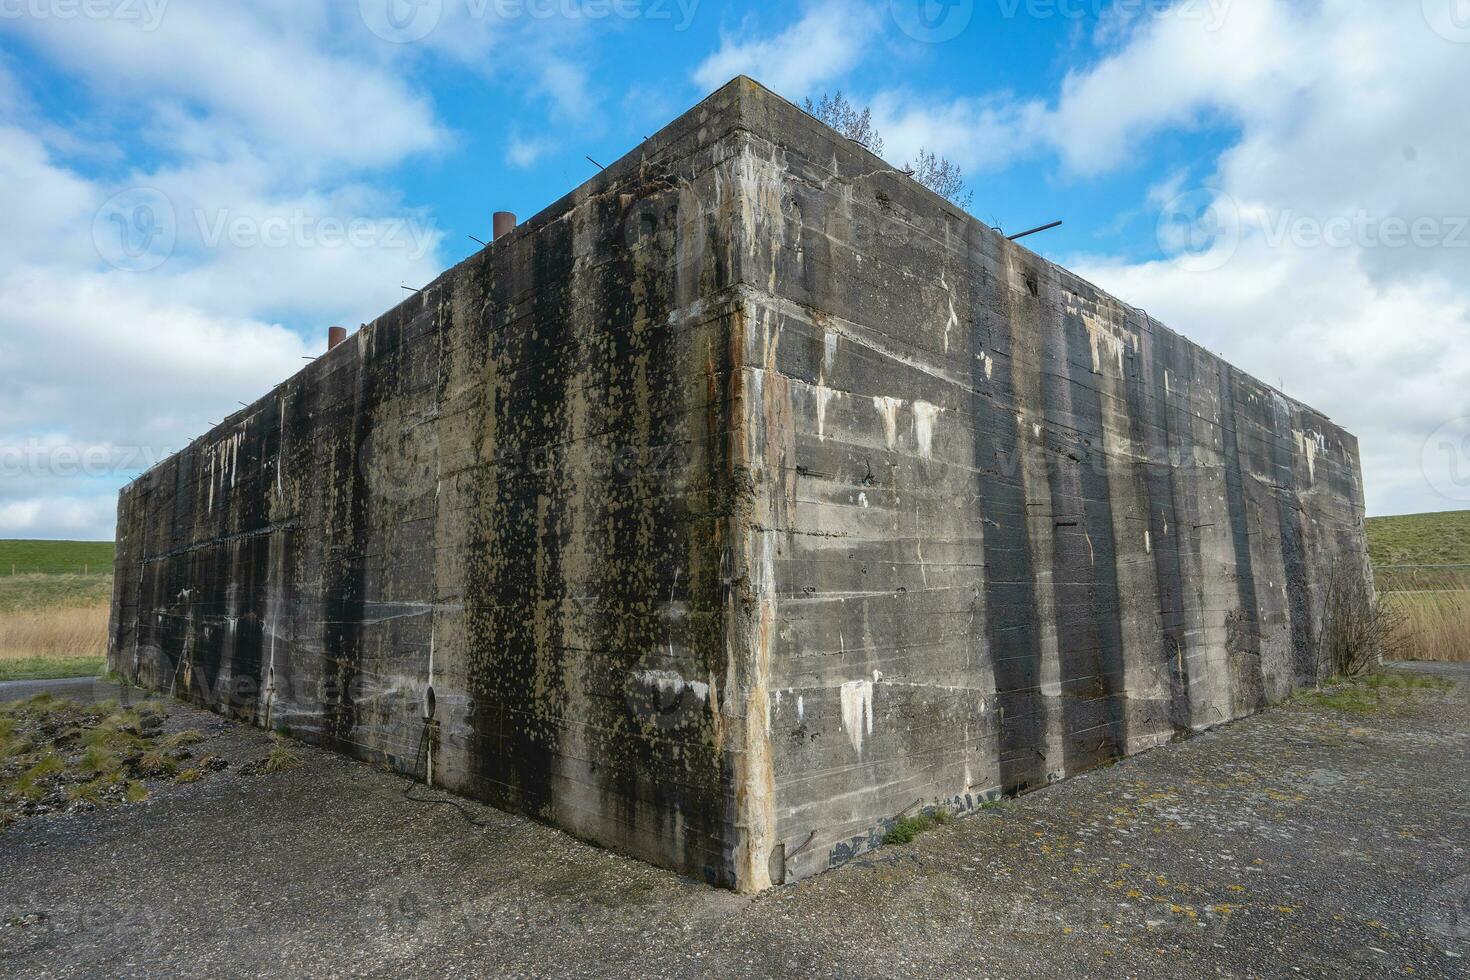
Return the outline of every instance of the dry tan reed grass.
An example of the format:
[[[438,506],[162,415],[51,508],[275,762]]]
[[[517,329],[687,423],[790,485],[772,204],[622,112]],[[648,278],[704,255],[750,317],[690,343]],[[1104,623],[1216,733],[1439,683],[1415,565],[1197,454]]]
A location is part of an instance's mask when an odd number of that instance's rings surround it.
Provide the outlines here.
[[[1470,565],[1412,565],[1408,566],[1386,566],[1375,569],[1375,580],[1383,603],[1397,612],[1401,621],[1400,635],[1391,656],[1396,659],[1470,663]]]
[[[105,603],[81,607],[0,611],[0,660],[35,658],[73,659],[102,657],[106,654],[109,608]]]
[[[1403,613],[1401,635],[1393,654],[1394,659],[1470,663],[1470,591],[1420,592],[1393,593],[1384,597],[1384,601]]]

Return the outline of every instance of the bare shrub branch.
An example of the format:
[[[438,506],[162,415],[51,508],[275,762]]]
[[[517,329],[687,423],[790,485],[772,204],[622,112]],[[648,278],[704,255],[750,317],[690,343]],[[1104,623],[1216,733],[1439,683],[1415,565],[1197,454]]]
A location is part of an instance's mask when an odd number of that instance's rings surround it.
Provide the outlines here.
[[[865,106],[859,109],[839,91],[834,94],[825,94],[817,101],[807,98],[803,105],[804,110],[842,135],[861,144],[875,154],[882,155],[885,142],[873,126],[871,108]],[[968,209],[973,196],[966,188],[963,172],[956,164],[928,150],[920,149],[916,160],[903,166],[918,182],[961,207]]]
[[[881,155],[884,145],[882,138],[873,127],[871,108],[863,107],[860,111],[839,90],[834,94],[825,94],[816,104],[808,97],[803,104],[803,109],[845,137],[860,143],[872,152]]]
[[[966,209],[970,206],[972,195],[966,188],[962,170],[952,162],[929,151],[920,149],[916,160],[905,165],[905,169],[912,171],[915,179],[941,196]]]
[[[1365,569],[1348,562],[1335,561],[1329,574],[1317,639],[1319,678],[1358,676],[1376,669],[1401,635],[1404,626],[1402,614],[1397,608],[1383,603],[1376,596]]]

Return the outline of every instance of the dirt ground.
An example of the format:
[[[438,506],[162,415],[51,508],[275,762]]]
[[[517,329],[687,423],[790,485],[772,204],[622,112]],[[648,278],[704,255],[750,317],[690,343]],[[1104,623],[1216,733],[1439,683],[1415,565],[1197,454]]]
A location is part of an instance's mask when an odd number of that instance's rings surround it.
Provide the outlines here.
[[[1452,690],[1383,691],[1376,707],[1347,711],[1310,701],[1284,706],[1038,792],[752,900],[716,890],[575,841],[556,830],[476,804],[434,805],[406,800],[404,779],[323,752],[301,749],[306,765],[291,772],[248,776],[245,766],[271,749],[267,735],[179,706],[173,722],[206,731],[205,750],[231,760],[230,768],[191,785],[158,787],[144,803],[30,819],[0,834],[0,974],[17,977],[146,976],[654,976],[1297,977],[1470,976],[1470,666],[1415,667],[1459,682]],[[0,686],[0,700],[33,691]]]

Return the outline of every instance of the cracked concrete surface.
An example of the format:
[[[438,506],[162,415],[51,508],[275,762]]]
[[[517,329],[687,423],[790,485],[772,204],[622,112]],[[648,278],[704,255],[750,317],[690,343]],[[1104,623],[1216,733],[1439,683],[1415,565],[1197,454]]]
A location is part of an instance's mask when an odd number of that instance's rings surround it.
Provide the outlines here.
[[[237,767],[194,786],[160,788],[147,803],[76,816],[37,819],[0,835],[0,974],[7,976],[440,976],[461,971],[501,976],[1035,976],[1446,977],[1470,974],[1470,667],[1435,667],[1459,682],[1453,690],[1388,695],[1383,710],[1356,716],[1296,702],[1061,783],[927,833],[914,843],[865,854],[837,870],[749,899],[580,843],[550,827],[460,800],[474,827],[455,808],[405,801],[403,779],[327,752],[305,749],[306,767],[273,777],[243,778]],[[238,763],[260,755],[269,743],[264,733],[179,706],[215,732],[206,748]]]

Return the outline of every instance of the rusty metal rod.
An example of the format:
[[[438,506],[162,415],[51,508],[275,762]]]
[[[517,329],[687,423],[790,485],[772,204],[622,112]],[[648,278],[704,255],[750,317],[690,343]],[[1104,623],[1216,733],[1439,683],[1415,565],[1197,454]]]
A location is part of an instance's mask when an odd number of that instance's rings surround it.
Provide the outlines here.
[[[786,855],[786,859],[789,860],[806,850],[816,838],[818,832],[814,829],[803,843],[790,853]]]
[[[1064,222],[1059,220],[1054,222],[1022,232],[1011,236],[1007,236],[1007,240],[1012,241],[1061,226]]]

